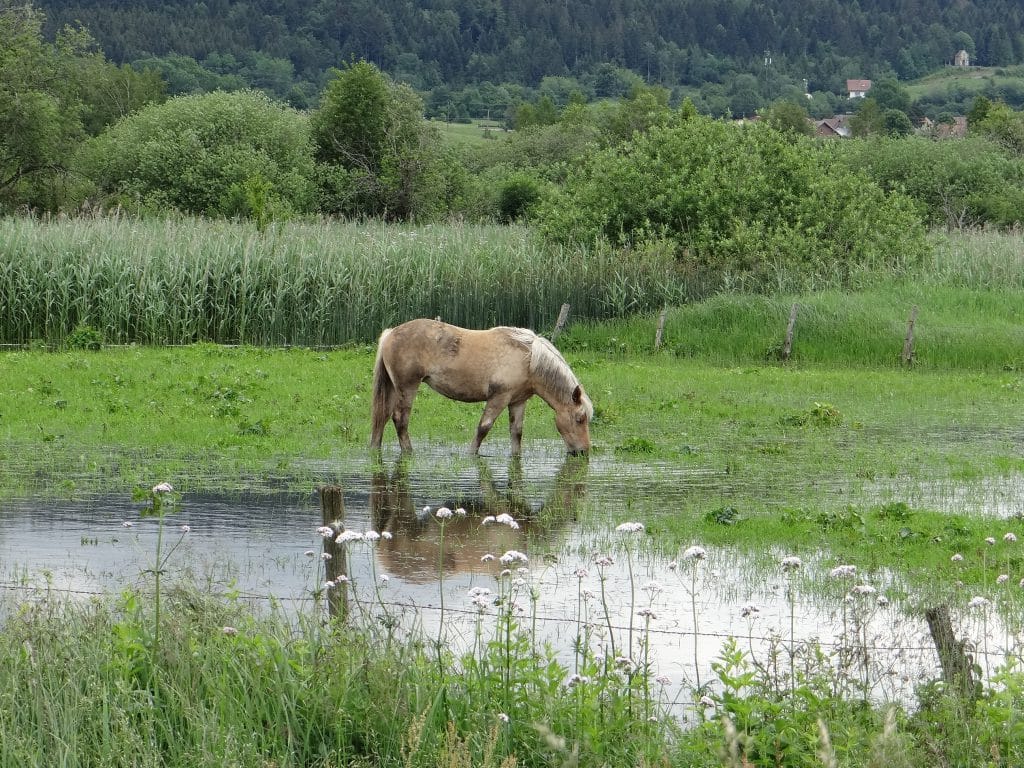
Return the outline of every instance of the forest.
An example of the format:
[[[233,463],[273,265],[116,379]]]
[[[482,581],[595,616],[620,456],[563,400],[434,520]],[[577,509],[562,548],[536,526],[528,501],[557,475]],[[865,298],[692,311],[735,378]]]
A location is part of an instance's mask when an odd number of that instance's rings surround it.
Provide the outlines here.
[[[957,50],[967,50],[974,65],[1000,68],[1024,62],[1024,7],[1013,0],[864,0],[855,4],[838,0],[610,0],[543,3],[532,0],[395,0],[297,3],[280,0],[146,0],[129,4],[107,0],[41,0],[49,38],[68,25],[86,27],[112,62],[160,71],[172,94],[254,86],[299,108],[314,106],[331,68],[353,60],[365,60],[424,95],[427,114],[433,117],[500,117],[549,78],[563,79],[589,99],[625,96],[637,82],[669,89],[676,103],[686,96],[708,115],[736,109],[754,98],[765,103],[784,96],[811,94],[819,117],[840,110],[847,78],[914,80],[951,63]],[[1024,94],[988,93],[1018,106]],[[746,99],[731,99],[739,91]]]

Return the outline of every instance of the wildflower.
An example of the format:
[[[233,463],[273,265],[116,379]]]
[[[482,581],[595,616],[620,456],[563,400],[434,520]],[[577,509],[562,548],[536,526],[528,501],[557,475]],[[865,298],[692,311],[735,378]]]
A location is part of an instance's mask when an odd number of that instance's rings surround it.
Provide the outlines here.
[[[854,565],[839,565],[830,570],[830,576],[833,578],[846,578],[856,576],[857,567]]]
[[[442,506],[436,510],[435,515],[438,519],[442,520],[446,520],[452,517],[453,514],[451,509],[445,506]]]
[[[332,554],[327,552],[323,552],[320,556],[322,560],[326,561],[332,559]]]
[[[1003,536],[1003,540],[1009,543],[1013,543],[1017,541],[1017,536],[1012,532],[1008,532]]]
[[[180,530],[184,533],[188,533],[191,531],[191,527],[189,525],[185,524],[180,527]]]
[[[884,607],[888,606],[890,602],[888,598],[884,596],[878,596],[876,603],[879,607]]]
[[[336,582],[332,580],[329,580],[324,583],[323,587],[326,591],[332,589],[336,587]]]
[[[528,563],[528,557],[524,554],[516,550],[510,550],[501,556],[500,561],[503,564],[508,565],[517,562]]]
[[[581,580],[588,577],[589,573],[587,569],[583,567],[578,567],[573,573],[577,578]]]
[[[998,584],[1003,584],[1008,582],[1009,578],[1008,574],[1001,574],[997,577],[996,582]]]
[[[133,527],[134,523],[130,521],[125,521],[121,524],[123,528],[128,528]]]
[[[608,555],[603,555],[601,556],[596,556],[594,562],[599,567],[605,567],[613,565],[614,561],[612,557]]]
[[[1024,579],[1023,577],[1019,583],[1019,587],[1023,589],[1024,589]]]
[[[340,544],[347,544],[351,542],[360,541],[364,539],[363,534],[356,531],[347,529],[340,533],[335,540],[335,543]]]
[[[431,509],[429,505],[425,505],[421,510],[421,516],[424,517],[429,516],[431,512]]]
[[[986,537],[985,540],[986,544],[990,545],[991,546],[995,545],[996,541],[994,537]]]
[[[716,708],[716,702],[709,696],[705,695],[700,698],[699,702],[702,706],[710,708]]]
[[[802,561],[799,557],[793,556],[786,556],[781,561],[781,565],[784,570],[790,571],[799,569],[802,565]]]
[[[317,528],[317,532],[320,536],[324,538],[328,538],[333,537],[335,533],[334,529],[330,526],[321,526]]]
[[[676,571],[678,567],[678,563],[677,562],[673,560],[667,566],[670,571]]]
[[[671,682],[669,677],[665,675],[660,675],[655,678],[656,682],[663,686],[668,686]]]
[[[657,615],[654,610],[647,608],[639,610],[637,615],[646,619],[653,620],[657,620]]]
[[[174,490],[171,484],[167,482],[162,482],[152,487],[152,493],[157,494],[171,493]]]
[[[390,541],[393,537],[392,533],[389,531],[384,531],[380,534],[382,539]]]
[[[586,684],[590,682],[589,678],[588,678],[577,673],[571,676],[567,681],[567,687],[574,687],[578,685],[582,685]]]
[[[222,633],[227,636],[235,636],[238,634],[238,630],[231,626],[223,626]]]
[[[683,553],[681,557],[682,561],[703,560],[706,556],[706,550],[702,547],[695,545],[687,548]]]
[[[506,724],[510,722],[510,718],[507,714],[502,712],[497,715],[497,719]]]
[[[468,591],[468,595],[471,600],[474,600],[480,597],[486,597],[491,595],[492,593],[490,589],[485,587],[473,587]]]
[[[624,656],[620,656],[615,659],[615,664],[627,672],[632,670],[635,666],[634,662],[629,658]]]
[[[759,607],[753,604],[747,604],[741,608],[741,616],[745,618],[750,618],[755,617],[760,611]]]
[[[875,594],[876,590],[873,586],[865,584],[861,584],[853,587],[851,592],[856,595],[870,595]]]
[[[464,507],[458,507],[454,510],[454,514],[459,517],[465,517],[467,513]]]
[[[494,554],[488,553],[483,555],[480,559],[481,562],[485,563],[493,561],[496,559]]]
[[[315,550],[309,549],[304,552],[304,555],[308,557],[312,557],[316,555],[317,554]]]
[[[511,570],[506,568],[507,569],[503,569],[499,574],[499,578],[503,578],[511,576]]]
[[[363,534],[363,538],[365,542],[373,543],[377,541],[381,538],[380,534],[372,530],[368,530]]]
[[[950,558],[952,562],[960,562],[964,559],[962,554],[960,553],[955,553],[955,554],[950,557],[952,558]]]
[[[642,532],[646,529],[643,524],[638,522],[626,522],[616,526],[616,531],[622,533],[637,533]]]
[[[991,601],[984,597],[980,596],[974,596],[968,603],[968,608],[972,609],[975,608],[985,608],[991,605]]]
[[[349,582],[349,579],[347,575],[341,574],[335,578],[335,582],[338,584]]]
[[[662,591],[663,591],[663,587],[659,583],[655,581],[650,581],[641,588],[643,591],[647,592],[653,597]]]
[[[383,586],[388,584],[390,580],[390,576],[386,574],[381,574],[379,577],[380,582]]]

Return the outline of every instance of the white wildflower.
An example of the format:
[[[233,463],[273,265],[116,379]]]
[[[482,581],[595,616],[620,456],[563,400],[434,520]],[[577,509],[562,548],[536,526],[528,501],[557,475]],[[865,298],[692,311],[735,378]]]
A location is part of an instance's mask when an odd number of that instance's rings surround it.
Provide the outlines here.
[[[682,553],[681,558],[684,561],[689,561],[693,560],[697,561],[702,560],[706,557],[707,553],[705,549],[700,546],[694,545],[689,547]]]

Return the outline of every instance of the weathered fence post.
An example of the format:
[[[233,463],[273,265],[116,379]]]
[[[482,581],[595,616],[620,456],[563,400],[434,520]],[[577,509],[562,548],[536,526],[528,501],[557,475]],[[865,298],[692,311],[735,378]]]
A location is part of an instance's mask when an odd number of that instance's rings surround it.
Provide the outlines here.
[[[335,587],[327,590],[328,616],[346,619],[348,614],[348,598],[347,565],[345,546],[336,542],[334,536],[323,538],[323,549],[325,556],[325,566],[327,581],[334,583]],[[320,487],[320,494],[323,525],[332,527],[338,533],[344,526],[345,513],[342,487],[335,485]],[[339,582],[340,577],[346,578]]]
[[[655,350],[661,349],[664,327],[667,315],[667,307],[664,307],[661,312],[658,320],[654,345]]]
[[[570,307],[569,303],[563,303],[562,305],[552,334],[551,341],[555,341],[562,331],[568,319]]]
[[[798,304],[794,303],[791,308],[784,343],[782,348],[781,357],[783,361],[787,361],[791,354],[796,319],[798,308]]]
[[[924,611],[931,635],[935,644],[943,674],[943,678],[952,694],[962,699],[968,706],[972,706],[981,693],[981,683],[975,679],[971,660],[964,650],[964,643],[956,639],[952,625],[948,605],[942,605]]]
[[[914,305],[911,312],[903,347],[902,356],[902,360],[905,365],[911,365],[913,361],[913,339],[914,331],[918,310],[918,306]]]

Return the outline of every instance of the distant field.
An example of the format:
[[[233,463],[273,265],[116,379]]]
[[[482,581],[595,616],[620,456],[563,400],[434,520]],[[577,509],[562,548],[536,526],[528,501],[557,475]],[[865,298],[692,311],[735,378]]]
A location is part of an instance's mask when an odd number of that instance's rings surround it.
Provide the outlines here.
[[[442,133],[446,140],[456,145],[482,145],[491,140],[505,136],[508,132],[501,128],[499,120],[475,120],[470,123],[451,123],[432,119],[431,124],[437,127]]]
[[[978,67],[960,68],[948,67],[918,80],[906,83],[905,86],[912,98],[917,99],[957,92],[971,94],[980,92],[988,87],[1024,89],[1024,67]]]

